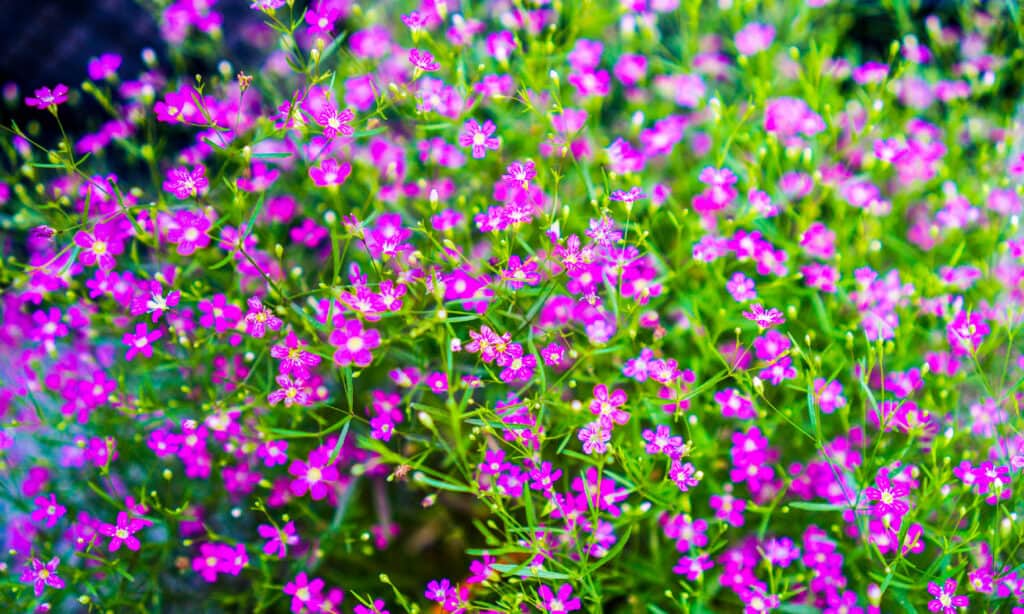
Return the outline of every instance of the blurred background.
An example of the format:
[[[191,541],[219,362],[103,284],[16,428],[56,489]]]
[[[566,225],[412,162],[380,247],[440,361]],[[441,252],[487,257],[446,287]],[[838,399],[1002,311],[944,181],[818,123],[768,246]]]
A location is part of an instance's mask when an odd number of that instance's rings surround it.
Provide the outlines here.
[[[19,87],[19,101],[38,87],[63,83],[75,90],[87,76],[87,64],[90,58],[106,53],[117,53],[123,58],[119,74],[133,78],[143,68],[142,51],[148,48],[154,50],[160,63],[169,69],[167,44],[163,40],[157,17],[164,2],[148,0],[0,0],[0,86],[15,82]],[[237,66],[254,55],[252,46],[246,43],[247,33],[252,32],[244,26],[260,22],[260,16],[249,8],[252,0],[207,0],[223,17],[223,34],[231,61]],[[25,120],[39,117],[21,103],[0,113],[6,120]],[[73,132],[77,127],[75,117],[66,117],[62,120]],[[212,66],[188,66],[189,70],[211,70]]]

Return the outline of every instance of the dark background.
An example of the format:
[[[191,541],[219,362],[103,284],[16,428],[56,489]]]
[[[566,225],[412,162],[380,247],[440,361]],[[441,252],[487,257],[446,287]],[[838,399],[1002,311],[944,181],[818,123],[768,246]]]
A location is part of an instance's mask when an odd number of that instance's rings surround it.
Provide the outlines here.
[[[15,106],[0,109],[0,116],[8,126],[11,119],[22,122],[40,117],[35,110],[26,108],[21,101],[39,87],[63,83],[75,91],[88,76],[87,67],[89,59],[105,53],[117,53],[123,57],[118,72],[122,79],[135,79],[144,66],[140,53],[147,47],[155,51],[159,62],[166,72],[173,72],[168,62],[167,46],[161,37],[158,21],[154,16],[155,4],[133,0],[0,0],[0,86],[13,82],[19,86],[19,98]],[[213,8],[224,16],[223,33],[228,52],[226,57],[234,62],[254,58],[253,48],[245,42],[243,22],[261,19],[250,7],[251,0],[219,0]],[[77,119],[96,115],[88,108],[89,98],[85,97],[86,104],[79,113],[64,115],[62,120],[71,133],[91,127]],[[198,64],[187,67],[192,71],[209,71],[214,67]]]
[[[108,52],[118,53],[124,58],[119,74],[124,78],[134,78],[143,66],[140,54],[145,47],[153,48],[162,62],[167,62],[166,46],[161,39],[158,24],[151,11],[156,11],[155,3],[136,0],[0,0],[0,85],[13,82],[19,85],[19,102],[36,88],[63,83],[75,90],[87,76],[86,68],[89,58]],[[889,45],[898,35],[899,29],[892,14],[883,8],[879,0],[840,0],[836,4],[822,11],[854,10],[856,18],[847,43],[861,48],[863,56],[885,58]],[[259,19],[249,7],[251,0],[219,0],[214,8],[225,17],[223,30],[229,59],[235,60],[252,58],[252,48],[245,43],[244,29],[238,26],[248,19]],[[957,1],[953,0],[920,0],[918,8],[913,11],[913,20],[919,29],[923,29],[923,18],[937,12],[946,24],[955,24]],[[1,111],[6,120],[20,121],[32,116],[30,111],[19,104]],[[77,128],[73,117],[68,119],[71,129]]]

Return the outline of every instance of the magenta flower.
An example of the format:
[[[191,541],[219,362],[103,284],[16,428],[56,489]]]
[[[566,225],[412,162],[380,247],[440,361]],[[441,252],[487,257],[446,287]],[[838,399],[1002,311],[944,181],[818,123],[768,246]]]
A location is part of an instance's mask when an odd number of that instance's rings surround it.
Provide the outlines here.
[[[57,574],[57,569],[60,559],[54,556],[49,562],[45,563],[33,557],[29,562],[26,569],[22,574],[20,578],[21,582],[27,583],[33,585],[34,593],[36,597],[42,596],[46,586],[58,589],[65,588],[65,583]]]
[[[736,47],[740,54],[750,56],[765,50],[770,47],[775,37],[776,31],[774,26],[768,24],[756,23],[750,23],[736,33],[735,40]]]
[[[117,263],[115,257],[123,252],[123,246],[121,241],[108,236],[107,231],[97,225],[92,234],[80,231],[74,235],[74,244],[80,248],[79,261],[86,266],[98,266],[101,270],[108,271],[114,269]]]
[[[500,336],[485,324],[479,332],[471,331],[469,333],[471,340],[465,347],[465,351],[475,352],[479,352],[482,360],[486,363],[492,362],[500,356],[506,353],[511,342],[511,334],[507,332]]]
[[[268,401],[272,406],[283,401],[286,407],[290,407],[294,405],[306,406],[311,404],[311,400],[306,382],[300,378],[293,379],[287,375],[278,375],[275,381],[281,387],[268,395]]]
[[[280,374],[292,375],[298,378],[308,379],[310,375],[310,368],[314,367],[322,361],[320,356],[307,352],[302,349],[306,344],[298,339],[293,331],[289,331],[283,344],[274,345],[271,349],[270,353],[272,357],[280,360],[279,367]]]
[[[372,605],[368,607],[361,604],[354,605],[353,614],[390,614],[389,610],[386,609],[386,603],[380,599],[374,599]]]
[[[340,164],[333,158],[324,158],[318,167],[310,167],[309,174],[315,185],[319,187],[325,187],[341,185],[346,181],[351,172],[351,166],[347,161]]]
[[[90,79],[97,81],[108,79],[113,79],[117,76],[116,73],[122,62],[122,56],[111,53],[105,53],[98,57],[91,58],[88,64],[87,68]]]
[[[673,460],[670,466],[669,474],[669,478],[675,482],[678,487],[682,492],[686,492],[699,484],[700,479],[697,475],[697,471],[693,464],[688,462],[684,463],[678,460]]]
[[[295,579],[284,586],[283,591],[286,595],[292,596],[291,611],[296,614],[304,612],[318,612],[325,599],[322,593],[324,586],[324,581],[316,577],[310,582],[305,572],[300,572]]]
[[[47,87],[42,87],[34,91],[34,96],[25,98],[25,103],[29,106],[42,110],[50,109],[55,110],[57,106],[67,101],[69,89],[63,84],[59,84],[54,87],[52,91]]]
[[[349,123],[355,118],[353,112],[348,109],[339,110],[332,104],[317,116],[317,121],[323,128],[324,138],[332,139],[339,134],[343,136],[350,136],[354,133]]]
[[[247,300],[248,311],[244,319],[246,332],[250,335],[256,338],[262,338],[266,333],[266,328],[277,331],[282,327],[283,323],[280,319],[275,316],[271,310],[263,305],[259,298],[252,297]]]
[[[779,310],[772,308],[765,310],[761,304],[757,303],[751,305],[749,310],[742,313],[745,318],[756,323],[762,330],[776,326],[785,322],[785,318]]]
[[[541,277],[538,271],[538,265],[536,261],[531,258],[523,262],[518,255],[509,256],[508,267],[500,273],[512,289],[520,289],[526,285],[534,286],[540,283]]]
[[[439,70],[440,66],[435,60],[434,56],[427,51],[414,48],[409,51],[408,58],[409,62],[419,70],[426,72],[431,72]]]
[[[288,459],[287,453],[288,441],[269,441],[262,444],[257,450],[257,454],[263,461],[266,467],[271,467],[285,464]]]
[[[282,559],[287,553],[287,547],[297,544],[299,540],[295,530],[294,521],[289,521],[280,529],[276,528],[272,525],[264,524],[259,525],[257,529],[259,535],[263,538],[268,540],[263,548],[263,552],[269,556],[275,556]]]
[[[532,354],[524,354],[521,344],[514,344],[509,348],[513,350],[510,355],[504,360],[499,360],[498,365],[505,367],[500,374],[501,381],[508,383],[530,380],[533,376],[537,364],[536,357]]]
[[[109,552],[115,552],[124,544],[129,550],[136,551],[140,549],[140,542],[133,534],[147,526],[145,519],[132,518],[125,512],[120,512],[117,517],[116,524],[102,524],[99,528],[99,533],[103,535],[111,538],[108,546]]]
[[[928,609],[932,612],[941,612],[941,614],[956,614],[957,609],[969,606],[969,597],[962,595],[956,595],[957,581],[952,578],[948,578],[941,587],[937,583],[929,582],[927,589],[928,593],[936,598],[928,602]]]
[[[145,323],[138,323],[134,333],[127,333],[123,336],[122,343],[129,346],[125,356],[126,360],[131,361],[139,353],[148,358],[153,356],[152,343],[162,337],[162,331],[158,330],[150,331]]]
[[[599,421],[595,421],[582,426],[578,433],[578,438],[583,444],[583,450],[587,455],[600,454],[607,452],[607,445],[611,437],[610,427],[603,424]]]
[[[757,299],[757,295],[754,281],[742,273],[736,272],[726,284],[726,289],[732,296],[735,301],[740,302],[752,301]]]
[[[167,171],[166,179],[163,185],[163,189],[180,199],[194,198],[208,187],[208,182],[205,176],[205,166],[199,165],[190,171],[187,167],[175,168]]]
[[[54,526],[60,518],[64,516],[66,512],[66,508],[58,504],[55,494],[51,493],[48,497],[44,496],[37,497],[34,502],[37,508],[31,514],[32,520],[37,523],[45,521],[46,528],[50,528]]]
[[[616,190],[612,192],[610,196],[610,200],[624,202],[628,204],[631,204],[638,200],[646,197],[646,194],[638,187],[633,186],[629,191]]]
[[[216,582],[218,573],[223,573],[237,576],[248,562],[248,557],[244,545],[240,543],[234,548],[226,544],[220,543],[205,543],[200,546],[200,554],[192,560],[192,568],[207,582]]]
[[[614,424],[622,425],[629,421],[630,414],[621,408],[627,402],[627,394],[621,389],[616,389],[609,394],[607,386],[602,383],[593,388],[594,397],[589,406],[592,413],[598,416],[598,421],[610,430]]]
[[[472,119],[465,123],[463,131],[459,136],[458,142],[461,147],[471,147],[473,157],[479,159],[485,157],[487,150],[497,150],[500,145],[499,139],[492,137],[496,130],[496,126],[488,119],[482,126]]]
[[[888,514],[893,514],[899,519],[909,511],[909,505],[898,498],[907,496],[909,493],[908,488],[892,483],[889,477],[887,468],[882,468],[876,477],[876,487],[869,487],[864,489],[864,493],[868,500],[875,502],[872,508],[873,515],[880,518]]]
[[[181,210],[175,216],[174,225],[167,233],[168,242],[177,243],[177,253],[181,255],[192,255],[197,249],[209,246],[210,238],[207,232],[211,226],[211,222],[202,211],[193,211]]]
[[[964,356],[969,355],[977,351],[990,329],[982,316],[976,313],[970,313],[960,310],[956,314],[952,321],[947,325],[947,338],[954,356]]]
[[[514,162],[507,167],[506,172],[502,177],[502,181],[514,187],[518,186],[525,189],[531,180],[535,178],[536,174],[535,165],[533,161],[528,160],[524,163]]]
[[[363,323],[357,319],[345,320],[330,335],[329,342],[337,348],[333,356],[335,363],[342,367],[354,364],[359,367],[366,367],[370,365],[373,359],[371,351],[380,345],[380,333],[374,329],[363,330]]]
[[[573,591],[570,584],[566,583],[558,588],[557,593],[546,585],[542,585],[538,590],[538,594],[542,602],[542,608],[549,614],[564,614],[579,610],[581,607],[580,599],[573,597]]]
[[[296,459],[290,464],[288,471],[295,479],[291,480],[290,489],[293,495],[297,497],[302,496],[308,492],[314,501],[324,499],[328,492],[328,483],[338,480],[339,474],[336,466],[332,464],[328,465],[329,453],[321,448],[311,451],[307,463]]]
[[[199,320],[200,325],[207,328],[212,328],[218,333],[222,333],[235,327],[242,316],[241,309],[236,305],[227,302],[225,294],[218,294],[209,299],[199,300],[198,307],[201,314]]]
[[[714,568],[714,564],[707,554],[702,553],[696,556],[686,556],[679,559],[677,565],[673,567],[673,572],[686,578],[691,581],[698,581],[703,575],[704,571]]]
[[[744,523],[744,514],[747,503],[744,499],[738,499],[729,493],[722,495],[712,495],[709,500],[709,504],[716,512],[716,517],[730,525],[736,527],[741,527]]]

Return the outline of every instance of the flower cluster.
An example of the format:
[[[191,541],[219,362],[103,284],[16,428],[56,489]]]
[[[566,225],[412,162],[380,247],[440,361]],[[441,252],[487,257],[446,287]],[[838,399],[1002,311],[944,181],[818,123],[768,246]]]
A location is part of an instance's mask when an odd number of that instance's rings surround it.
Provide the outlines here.
[[[0,139],[0,514],[0,591],[18,612],[149,609],[315,613],[692,611],[717,612],[1024,612],[1024,413],[1024,116],[1018,108],[1022,30],[1015,3],[991,3],[925,16],[916,4],[789,0],[772,3],[633,0],[611,6],[582,2],[251,1],[238,21],[213,0],[149,3],[172,57],[146,52],[141,72],[131,75],[116,49],[83,62],[84,86],[4,87],[5,103],[34,120],[11,122]],[[900,35],[888,48],[862,38],[870,17]],[[179,76],[163,66],[218,66],[215,72]],[[253,53],[225,53],[219,43],[241,36]],[[91,99],[110,116],[91,123]]]

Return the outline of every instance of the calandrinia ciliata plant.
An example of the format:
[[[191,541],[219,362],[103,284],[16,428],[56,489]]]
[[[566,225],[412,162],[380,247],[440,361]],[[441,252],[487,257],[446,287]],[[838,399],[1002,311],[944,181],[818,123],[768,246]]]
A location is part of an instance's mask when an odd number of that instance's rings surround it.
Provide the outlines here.
[[[30,124],[7,121],[2,144],[0,310],[0,509],[3,519],[0,594],[13,611],[500,612],[1024,612],[1022,358],[1024,125],[1016,107],[1024,61],[1017,2],[926,17],[903,2],[637,0],[618,4],[579,0],[390,2],[256,0],[244,26],[261,59],[235,67],[221,60],[222,21],[213,0],[158,2],[168,58],[148,53],[142,74],[124,74],[114,52],[88,61],[84,84],[7,87],[8,103],[37,108]],[[877,50],[861,37],[863,11],[881,14],[898,34]],[[83,112],[92,132],[65,131],[67,119]],[[205,58],[213,68],[196,74],[174,69]]]

